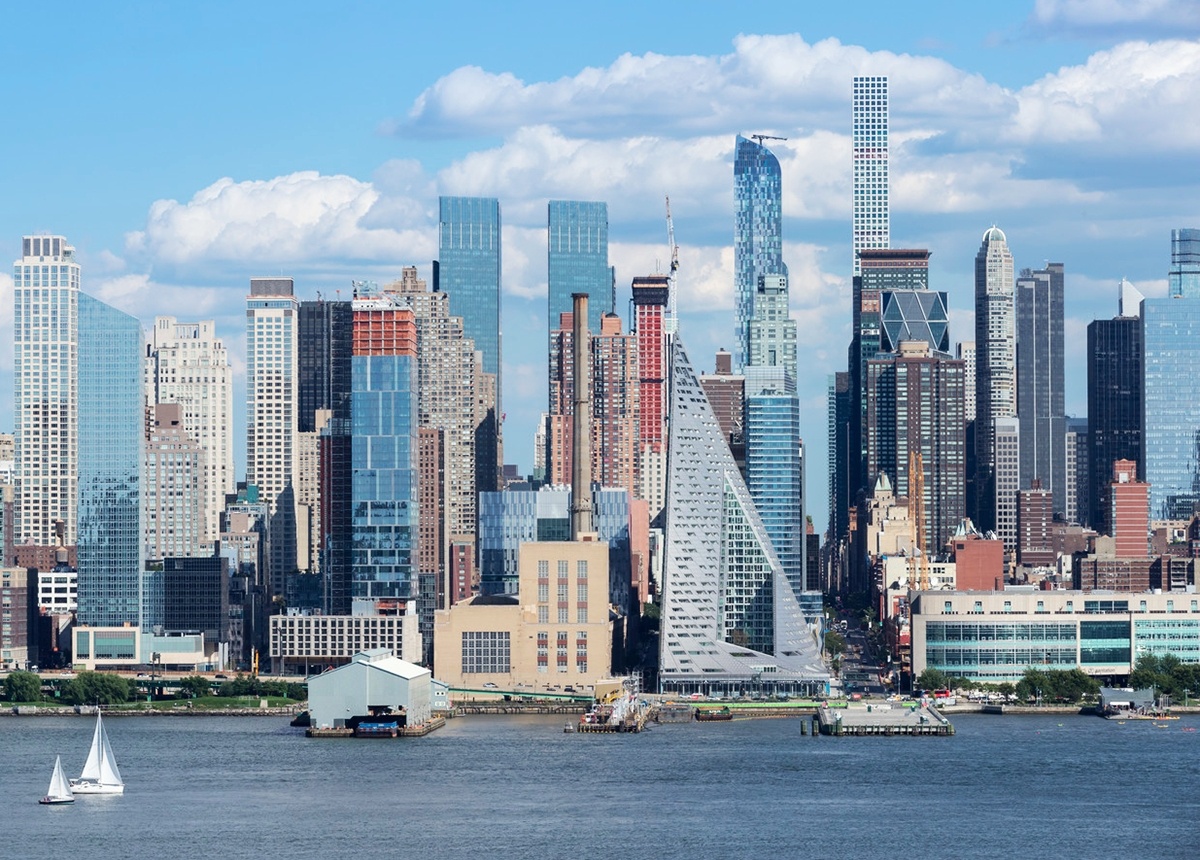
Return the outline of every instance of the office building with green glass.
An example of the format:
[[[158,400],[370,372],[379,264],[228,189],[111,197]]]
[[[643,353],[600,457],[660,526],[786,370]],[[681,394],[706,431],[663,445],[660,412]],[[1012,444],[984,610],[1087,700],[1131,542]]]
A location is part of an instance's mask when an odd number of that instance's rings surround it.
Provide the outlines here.
[[[912,665],[914,677],[930,667],[950,675],[987,683],[1018,682],[1029,667],[1041,670],[1080,670],[1099,678],[1128,677],[1142,655],[1164,656],[1171,653],[1185,663],[1200,664],[1200,596],[1194,593],[1109,592],[1064,590],[1040,591],[1028,589],[985,592],[920,592],[912,603]]]

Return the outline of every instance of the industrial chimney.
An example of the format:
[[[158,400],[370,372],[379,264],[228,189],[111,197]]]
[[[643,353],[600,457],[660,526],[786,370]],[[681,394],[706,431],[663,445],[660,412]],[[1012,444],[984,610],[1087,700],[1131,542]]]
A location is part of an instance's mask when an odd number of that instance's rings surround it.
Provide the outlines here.
[[[591,467],[590,437],[591,433],[591,394],[588,340],[588,293],[573,293],[573,374],[574,404],[572,443],[572,473],[571,540],[578,541],[592,533]]]

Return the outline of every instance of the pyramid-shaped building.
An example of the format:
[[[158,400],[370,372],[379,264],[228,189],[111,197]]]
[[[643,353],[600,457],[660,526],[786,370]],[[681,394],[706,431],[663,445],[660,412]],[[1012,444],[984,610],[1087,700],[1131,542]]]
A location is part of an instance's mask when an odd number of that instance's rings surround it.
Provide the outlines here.
[[[677,336],[671,346],[669,439],[660,658],[660,689],[664,692],[720,694],[744,691],[815,695],[826,692],[829,678],[816,643],[694,370]]]

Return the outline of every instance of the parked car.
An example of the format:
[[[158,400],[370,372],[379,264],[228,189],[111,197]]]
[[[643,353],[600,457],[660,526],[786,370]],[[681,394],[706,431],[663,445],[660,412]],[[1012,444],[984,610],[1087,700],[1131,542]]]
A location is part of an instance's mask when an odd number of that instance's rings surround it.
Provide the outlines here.
[[[497,685],[492,682],[487,682],[483,684],[483,688],[490,689],[496,689]]]

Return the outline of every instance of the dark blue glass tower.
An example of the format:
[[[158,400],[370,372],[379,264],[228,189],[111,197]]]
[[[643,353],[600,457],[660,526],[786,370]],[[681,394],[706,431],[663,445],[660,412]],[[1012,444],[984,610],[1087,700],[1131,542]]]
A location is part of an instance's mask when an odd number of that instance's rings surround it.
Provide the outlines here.
[[[608,261],[608,220],[606,203],[553,200],[548,204],[548,289],[549,294],[548,333],[559,327],[561,314],[572,311],[572,293],[587,293],[589,297],[588,330],[594,334],[599,332],[602,315],[613,311],[614,276]]]
[[[501,220],[498,199],[492,198],[439,196],[439,254],[436,289],[451,295],[451,313],[462,317],[465,337],[474,340],[476,349],[483,353],[483,371],[499,376],[502,364],[500,299],[501,285]]]
[[[734,252],[735,256],[735,315],[736,325],[734,359],[735,373],[747,364],[749,353],[749,325],[754,313],[754,296],[760,276],[787,275],[787,270],[782,258],[781,209],[782,186],[780,165],[776,157],[760,143],[737,136],[734,168],[735,222]]]

